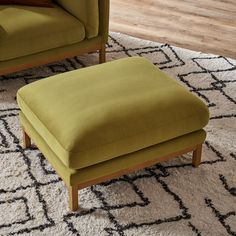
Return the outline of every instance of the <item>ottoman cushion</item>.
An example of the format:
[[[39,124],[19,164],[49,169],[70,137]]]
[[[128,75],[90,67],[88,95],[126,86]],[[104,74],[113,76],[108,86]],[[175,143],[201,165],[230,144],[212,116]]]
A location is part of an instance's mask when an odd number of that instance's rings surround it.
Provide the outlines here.
[[[145,59],[134,57],[119,60],[54,76],[29,84],[18,91],[17,97],[18,103],[25,117],[65,166],[74,169],[78,169],[86,167],[169,140],[202,129],[207,123],[209,118],[208,109],[202,101],[174,80],[165,74]]]

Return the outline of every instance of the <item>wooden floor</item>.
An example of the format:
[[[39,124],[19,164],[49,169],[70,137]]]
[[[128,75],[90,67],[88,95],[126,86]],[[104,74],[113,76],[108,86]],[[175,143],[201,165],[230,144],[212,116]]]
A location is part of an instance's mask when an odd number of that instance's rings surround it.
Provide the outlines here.
[[[163,43],[167,43],[184,48],[226,56],[227,57],[236,58],[236,0],[111,0],[111,17],[110,30],[118,32],[122,32],[133,36]]]

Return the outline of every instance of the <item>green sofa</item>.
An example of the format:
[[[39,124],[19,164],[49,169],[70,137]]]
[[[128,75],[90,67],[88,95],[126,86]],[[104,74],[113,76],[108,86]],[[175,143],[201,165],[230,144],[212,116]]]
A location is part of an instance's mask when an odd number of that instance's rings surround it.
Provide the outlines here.
[[[38,7],[11,5],[0,5],[0,75],[2,75],[28,68],[79,55],[85,53],[99,51],[99,63],[105,62],[105,45],[108,39],[109,17],[109,0],[56,0],[53,8]]]

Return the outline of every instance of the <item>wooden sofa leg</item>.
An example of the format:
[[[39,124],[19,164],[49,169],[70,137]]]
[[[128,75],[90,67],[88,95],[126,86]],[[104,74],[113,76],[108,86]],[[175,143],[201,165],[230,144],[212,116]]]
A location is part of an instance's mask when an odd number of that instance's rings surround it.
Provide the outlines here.
[[[76,186],[70,186],[68,190],[69,190],[69,206],[71,211],[77,211],[79,206],[78,205],[78,187]]]
[[[29,148],[31,145],[31,140],[27,133],[26,133],[24,129],[23,130],[23,148]]]
[[[101,64],[106,62],[106,45],[103,45],[99,51],[99,63]]]
[[[197,148],[193,151],[193,155],[192,162],[193,166],[197,168],[200,164],[201,162],[202,148],[202,144],[197,145]]]

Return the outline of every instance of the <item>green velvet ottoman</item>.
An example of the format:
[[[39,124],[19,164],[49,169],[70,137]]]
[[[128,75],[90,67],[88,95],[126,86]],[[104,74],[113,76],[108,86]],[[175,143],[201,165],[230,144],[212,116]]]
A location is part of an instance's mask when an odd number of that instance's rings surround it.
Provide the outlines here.
[[[83,188],[154,164],[188,152],[193,151],[193,164],[196,168],[201,162],[201,147],[207,135],[202,128],[206,125],[209,119],[208,107],[198,98],[178,83],[158,69],[146,59],[139,57],[133,57],[119,60],[95,66],[77,70],[61,74],[29,84],[20,89],[17,94],[17,100],[21,110],[20,117],[24,132],[24,147],[29,147],[32,139],[37,146],[52,165],[69,189],[69,195],[70,209],[74,211],[78,209],[78,190]]]

